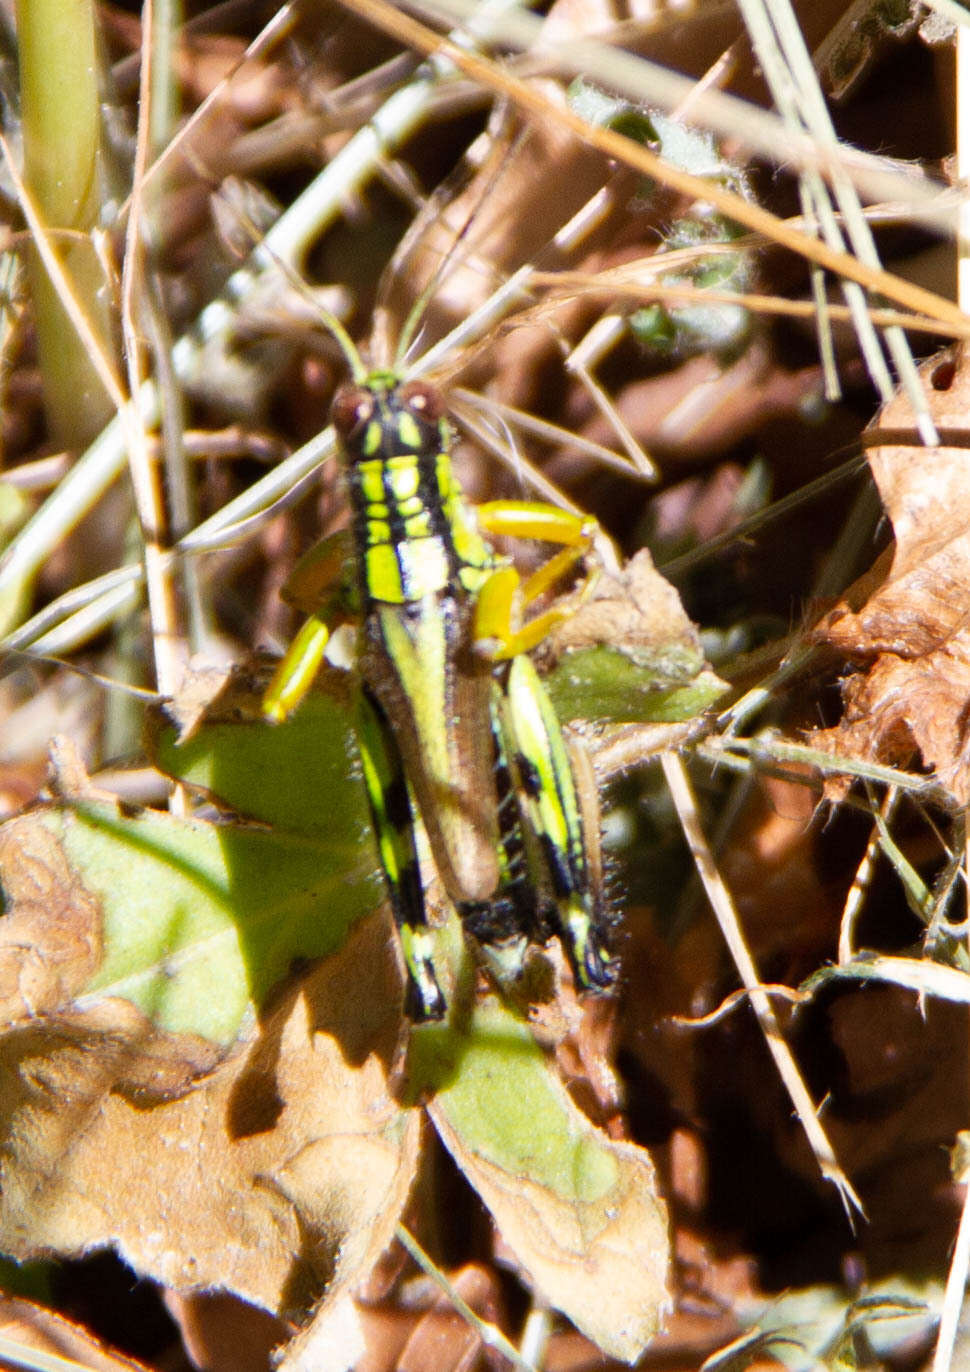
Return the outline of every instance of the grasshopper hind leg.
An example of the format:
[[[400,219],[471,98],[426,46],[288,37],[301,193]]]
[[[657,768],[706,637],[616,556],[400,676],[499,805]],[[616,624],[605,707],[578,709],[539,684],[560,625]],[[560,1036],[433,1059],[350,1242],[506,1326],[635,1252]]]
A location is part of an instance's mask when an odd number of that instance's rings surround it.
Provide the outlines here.
[[[534,882],[510,760],[505,747],[501,716],[501,697],[497,688],[492,692],[491,721],[495,755],[493,769],[497,802],[500,881],[495,895],[486,901],[464,901],[458,906],[463,926],[482,946],[499,948],[523,938],[528,943],[545,942],[549,932],[540,910],[539,893]]]
[[[579,991],[606,992],[615,985],[617,970],[609,948],[610,924],[604,908],[598,864],[598,834],[586,831],[599,821],[585,812],[577,788],[569,752],[551,701],[528,656],[514,657],[498,679],[501,734],[515,784],[523,820],[537,847],[549,896],[536,919],[542,936],[542,925],[559,937]]]
[[[379,853],[406,966],[405,1014],[415,1023],[441,1020],[446,1012],[446,1002],[434,970],[421,874],[414,833],[414,812],[397,743],[381,708],[365,688],[360,694],[357,707],[357,735],[365,781]]]

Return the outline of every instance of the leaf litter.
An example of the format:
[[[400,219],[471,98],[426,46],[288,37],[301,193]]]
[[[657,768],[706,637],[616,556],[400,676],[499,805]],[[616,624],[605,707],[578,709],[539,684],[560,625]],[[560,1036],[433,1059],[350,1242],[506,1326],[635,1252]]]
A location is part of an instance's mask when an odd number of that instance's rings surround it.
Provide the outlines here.
[[[234,708],[200,723],[198,702],[184,702],[196,732],[180,746],[156,733],[152,756],[191,785],[198,813],[191,823],[106,806],[80,791],[6,829],[6,913],[1,957],[6,1190],[0,1220],[17,1231],[7,1251],[81,1252],[111,1241],[141,1270],[190,1293],[214,1283],[309,1324],[288,1346],[284,1367],[349,1366],[370,1349],[366,1310],[348,1296],[387,1265],[387,1292],[401,1269],[386,1255],[412,1183],[427,1212],[428,1135],[420,1139],[421,1106],[401,1090],[400,975],[371,862],[359,862],[366,822],[343,755],[317,773],[298,731],[266,745]],[[645,873],[625,897],[629,988],[619,1025],[593,1047],[562,1001],[536,1007],[545,1042],[580,1070],[568,1088],[613,1129],[654,1144],[677,1236],[679,1290],[689,1294],[650,1356],[691,1366],[745,1321],[776,1330],[763,1308],[767,1257],[810,1249],[819,1212],[800,1209],[814,1169],[759,1065],[759,1048],[736,1026],[686,1035],[661,1019],[717,1000],[726,978],[720,944],[692,914],[691,888],[654,832]],[[665,1216],[645,1150],[594,1128],[575,1107],[523,1024],[483,998],[467,1029],[462,1071],[434,1083],[426,1105],[459,1166],[494,1210],[499,1259],[518,1269],[538,1311],[550,1298],[617,1356],[634,1357],[665,1307]],[[858,961],[859,998],[821,1001],[846,1081],[828,1082],[827,1115],[841,1161],[867,1183],[872,1230],[845,1261],[897,1270],[907,1257],[891,1217],[904,1215],[913,1252],[938,1265],[954,1211],[934,1156],[960,1114],[946,1088],[965,1026],[951,1018],[919,1020],[913,989],[944,995],[958,969],[876,954]],[[964,795],[962,623],[945,586],[965,600],[957,515],[963,494],[958,463],[905,557],[907,511],[920,504],[920,475],[886,501],[898,545],[871,603],[852,599],[828,645],[860,668],[839,737],[812,739],[840,756],[931,768],[958,803]],[[765,448],[776,476],[811,461],[814,440],[799,419],[821,393],[816,365],[789,372],[761,337],[733,363],[709,358],[621,381],[620,411],[637,439],[699,470],[748,442]],[[785,782],[752,781],[724,861],[766,977],[798,981],[832,954],[832,869],[819,863],[807,788],[785,814]],[[510,175],[474,186],[443,241],[428,248],[427,279],[452,249],[473,263],[463,291],[488,278],[485,249],[508,271],[519,263],[516,224],[544,224],[538,242],[557,230],[564,210],[540,185],[572,193],[550,135],[552,154],[530,178],[537,134],[506,144]],[[641,692],[648,721],[680,700],[686,718],[714,702],[731,672],[696,676],[705,652],[687,617],[668,639],[602,626],[637,600],[651,612],[670,592],[641,565],[637,591],[590,597],[587,636],[566,654],[579,718],[603,685],[578,667],[579,655],[625,639],[619,656],[654,659],[661,680]],[[292,59],[299,43],[258,66],[254,105],[239,101],[211,140],[221,167],[243,143],[252,169],[261,150],[238,127],[302,110]],[[498,339],[499,375],[471,358],[471,378],[545,409],[550,364],[562,344],[544,324]],[[655,48],[673,60],[713,61],[741,27],[724,6],[660,26]],[[648,497],[617,491],[564,441],[551,466],[629,528]],[[548,1157],[523,1149],[497,1080],[504,1073],[545,1110],[558,1145]],[[330,359],[291,384],[291,432],[318,428]],[[212,293],[186,264],[216,255],[180,223],[175,285],[198,305]],[[261,416],[285,373],[255,366],[235,375],[234,399]],[[779,1341],[831,1309],[823,1288],[808,1286],[804,1307],[778,1315]],[[647,786],[619,818],[630,830],[662,817],[664,800]],[[571,394],[565,418],[614,443],[586,394]],[[838,1289],[828,1330],[864,1324],[867,1306]],[[548,312],[565,337],[593,311],[585,301]],[[204,367],[203,404],[230,400],[227,376]],[[773,1191],[771,1166],[747,1190],[769,1140],[789,1184]],[[557,1330],[554,1348],[602,1366],[588,1342]],[[426,1366],[431,1355],[418,1339],[409,1352],[387,1353],[387,1366]],[[305,812],[305,796],[331,790],[342,799],[324,819]],[[187,174],[193,226],[202,226],[208,186]],[[409,1328],[429,1333],[433,1302],[415,1292]],[[210,463],[206,499],[225,500],[234,479]],[[605,1055],[617,1041],[627,1096],[619,1103]],[[335,713],[324,704],[309,728],[345,739]],[[288,156],[318,165],[320,128],[314,133]],[[390,312],[404,318],[415,295],[405,272]],[[205,42],[195,40],[199,92],[228,68],[205,73]],[[352,68],[353,32],[337,32],[335,62]],[[612,700],[597,719],[601,742],[624,709]],[[821,32],[839,7],[804,14],[806,29]],[[366,207],[354,227],[356,260],[365,260]],[[905,1192],[934,1199],[925,1216],[901,1204]],[[610,243],[584,262],[588,274],[610,264]],[[686,935],[665,924],[676,890]],[[489,200],[480,243],[464,227]],[[830,1357],[830,1337],[803,1339],[813,1356]],[[497,1075],[495,1039],[518,1045]],[[227,913],[245,887],[256,894],[235,921]],[[927,476],[926,450],[896,445]],[[922,854],[893,826],[915,872]],[[320,503],[325,524],[335,514],[331,488]],[[851,1128],[853,1108],[881,1122]],[[465,458],[475,486],[491,482]],[[688,1353],[672,1342],[689,1327]],[[342,823],[328,847],[321,830]],[[486,1318],[509,1319],[496,1302]]]
[[[258,797],[255,816],[210,823],[149,814],[134,817],[91,799],[91,788],[12,822],[2,831],[11,879],[0,970],[6,1031],[0,1043],[3,1151],[0,1248],[21,1260],[113,1246],[130,1265],[178,1293],[218,1288],[300,1324],[314,1316],[284,1365],[338,1366],[319,1352],[358,1322],[349,1298],[393,1238],[418,1173],[424,1094],[431,1120],[492,1213],[538,1292],[616,1354],[630,1361],[649,1339],[666,1304],[666,1216],[646,1153],[607,1138],[574,1106],[526,1025],[496,1003],[451,1032],[446,1051],[413,1044],[406,1066],[401,1056],[401,974],[391,932],[368,870],[356,885],[344,854],[360,852],[329,819],[334,792],[346,793],[345,825],[359,826],[343,708],[324,692],[279,730],[246,724],[239,691],[229,694],[181,746],[170,728],[155,728],[155,756],[215,797]],[[317,803],[293,809],[300,764],[317,780]],[[633,1238],[643,1246],[644,1263],[627,1263]],[[254,772],[282,779],[255,791]],[[516,1126],[508,1108],[512,1099],[523,1109]],[[258,893],[248,909],[237,888]]]
[[[916,758],[962,807],[970,797],[970,746],[966,706],[970,693],[970,538],[965,511],[970,507],[970,473],[965,446],[925,449],[912,438],[913,414],[904,396],[898,394],[870,426],[867,458],[895,537],[892,556],[872,572],[879,584],[862,588],[862,603],[845,600],[827,613],[815,630],[819,639],[837,649],[859,668],[843,682],[844,714],[839,725],[812,735],[817,747],[834,753],[909,767]],[[970,385],[965,357],[948,353],[930,359],[921,369],[936,427],[964,436]],[[905,432],[903,442],[892,442],[892,430]],[[878,441],[882,430],[889,430],[886,443]]]

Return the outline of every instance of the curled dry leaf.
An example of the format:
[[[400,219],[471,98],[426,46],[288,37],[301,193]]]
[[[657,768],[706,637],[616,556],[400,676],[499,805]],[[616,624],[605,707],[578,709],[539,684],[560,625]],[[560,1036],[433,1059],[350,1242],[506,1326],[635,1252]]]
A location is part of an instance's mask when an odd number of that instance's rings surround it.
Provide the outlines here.
[[[656,571],[648,550],[638,551],[622,568],[601,573],[591,591],[551,633],[541,646],[546,655],[558,659],[568,651],[600,644],[614,644],[641,660],[648,659],[668,674],[696,670],[705,662],[698,631],[687,616],[675,588]]]
[[[966,731],[970,683],[970,467],[966,447],[920,448],[914,432],[912,440],[872,448],[867,457],[895,534],[895,550],[887,577],[858,610],[843,602],[822,619],[816,635],[864,667],[843,683],[844,717],[839,726],[813,734],[814,746],[848,757],[907,766],[916,753],[960,806],[970,800],[970,740]],[[970,374],[963,356],[940,355],[920,370],[935,422],[940,429],[965,433],[970,403]],[[874,429],[913,431],[914,421],[909,403],[901,392],[882,410]]]

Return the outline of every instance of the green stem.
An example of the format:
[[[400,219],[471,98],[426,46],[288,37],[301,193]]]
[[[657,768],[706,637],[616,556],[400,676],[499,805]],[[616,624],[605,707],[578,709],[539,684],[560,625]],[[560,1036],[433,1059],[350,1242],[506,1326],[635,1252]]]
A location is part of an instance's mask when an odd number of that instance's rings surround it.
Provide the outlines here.
[[[106,283],[88,233],[98,222],[101,200],[100,151],[100,109],[93,0],[18,0],[17,15],[22,99],[25,181],[43,222],[51,231],[68,231],[76,238],[58,244],[60,255],[82,309],[107,349],[110,333]],[[101,429],[113,407],[36,253],[30,263],[45,400],[53,438],[66,446],[82,446]]]

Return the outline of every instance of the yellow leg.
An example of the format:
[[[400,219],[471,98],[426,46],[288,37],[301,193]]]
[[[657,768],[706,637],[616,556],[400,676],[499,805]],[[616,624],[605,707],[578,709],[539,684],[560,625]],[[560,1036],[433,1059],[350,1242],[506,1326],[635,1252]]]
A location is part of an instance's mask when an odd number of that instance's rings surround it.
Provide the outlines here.
[[[597,522],[589,517],[583,517],[542,502],[533,502],[504,500],[484,503],[475,507],[475,517],[481,531],[488,534],[530,538],[568,546],[591,547],[597,528]]]
[[[554,626],[567,618],[571,611],[554,607],[539,614],[517,628],[513,628],[513,617],[523,611],[578,563],[592,548],[597,526],[595,520],[582,518],[549,505],[533,502],[500,501],[476,507],[476,517],[480,528],[486,533],[535,539],[564,545],[562,549],[523,582],[513,567],[500,568],[486,581],[477,596],[474,629],[474,644],[476,651],[496,661],[506,660],[529,651],[544,639]],[[584,594],[592,588],[596,576],[587,579]]]
[[[591,545],[585,543],[577,546],[566,547],[549,559],[522,583],[519,593],[521,607],[525,608],[549,589],[577,564],[589,551]]]
[[[262,711],[267,718],[276,723],[283,722],[293,711],[308,692],[323,659],[330,634],[328,626],[315,616],[311,616],[301,628],[276,670],[263,698]]]
[[[342,576],[352,550],[350,530],[341,530],[320,540],[299,561],[287,581],[282,595],[288,602],[303,610],[308,617],[280,662],[264,695],[262,705],[263,714],[272,722],[281,723],[295,710],[309,690],[323,659],[332,632],[322,615],[332,622],[343,623],[350,617],[346,590]]]

